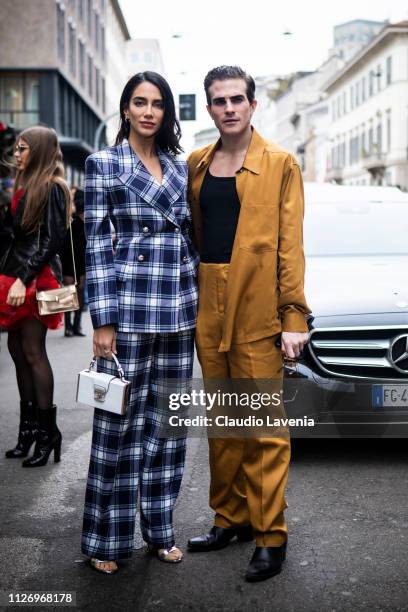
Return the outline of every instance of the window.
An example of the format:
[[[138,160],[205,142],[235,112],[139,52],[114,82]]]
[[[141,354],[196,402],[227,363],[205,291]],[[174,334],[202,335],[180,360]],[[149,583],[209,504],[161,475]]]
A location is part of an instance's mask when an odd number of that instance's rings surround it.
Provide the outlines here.
[[[336,105],[334,99],[332,102],[332,120],[334,121],[336,118]]]
[[[378,93],[381,89],[381,85],[382,69],[380,64],[377,65],[377,70],[375,75],[377,80],[377,91]]]
[[[354,86],[351,86],[350,91],[350,106],[351,110],[354,109]]]
[[[386,60],[386,85],[390,85],[392,81],[392,58],[390,55]]]
[[[80,84],[83,88],[85,85],[85,46],[83,42],[79,41],[79,72]]]
[[[366,155],[366,143],[365,138],[366,140],[365,128],[365,124],[362,124],[361,128],[360,145],[360,155],[361,157],[365,157]]]
[[[382,151],[382,124],[380,121],[377,126],[377,137],[376,148],[378,157],[381,155]]]
[[[103,77],[101,80],[101,88],[102,106],[102,110],[104,114],[106,111],[106,85],[105,80]]]
[[[61,9],[60,5],[57,5],[57,42],[58,58],[61,62],[65,62],[65,12]]]
[[[9,123],[13,123],[17,129],[24,129],[39,122],[39,75],[36,73],[0,73],[0,110],[2,121]]]
[[[76,43],[75,28],[71,22],[69,25],[69,68],[72,75],[75,76],[76,74]]]
[[[358,80],[355,85],[355,103],[357,107],[360,103],[360,83]]]
[[[92,0],[87,0],[87,24],[88,34],[91,38],[92,34]]]
[[[100,103],[100,73],[99,69],[95,67],[95,83],[96,103],[98,107]]]
[[[391,150],[391,110],[387,111],[387,152],[390,152]]]
[[[332,147],[331,154],[331,164],[333,169],[336,168],[336,158],[335,160],[336,152],[336,147]]]
[[[369,97],[370,97],[374,95],[374,72],[372,69],[369,74]]]
[[[105,61],[106,52],[105,41],[105,30],[104,26],[101,26],[100,32],[101,50],[102,60]]]
[[[88,55],[88,92],[90,97],[94,96],[93,95],[93,64],[92,57]]]
[[[99,14],[97,13],[95,13],[95,17],[94,22],[95,20],[94,33],[94,37],[96,50],[99,51],[100,46],[99,41],[100,30],[99,19]]]
[[[343,93],[343,112],[346,113],[347,111],[346,94],[345,90]]]
[[[339,95],[337,98],[337,116],[340,117],[341,115],[341,102],[340,104],[341,100]]]
[[[365,102],[366,98],[366,77],[363,77],[361,83],[361,94],[362,102]]]
[[[84,18],[84,0],[78,0],[78,12],[79,18],[82,22]]]
[[[373,139],[373,127],[371,123],[369,128],[368,135],[368,153],[372,155],[374,142]]]

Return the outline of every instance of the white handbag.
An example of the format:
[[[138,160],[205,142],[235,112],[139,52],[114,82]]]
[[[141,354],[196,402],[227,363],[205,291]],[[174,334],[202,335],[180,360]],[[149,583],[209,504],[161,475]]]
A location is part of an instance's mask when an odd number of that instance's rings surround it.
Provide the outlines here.
[[[88,369],[82,370],[78,375],[76,401],[99,409],[121,415],[125,414],[129,398],[131,383],[124,378],[124,372],[116,356],[112,352],[112,356],[117,368],[118,376],[113,376],[106,373],[99,373],[94,370],[97,358],[94,356]]]

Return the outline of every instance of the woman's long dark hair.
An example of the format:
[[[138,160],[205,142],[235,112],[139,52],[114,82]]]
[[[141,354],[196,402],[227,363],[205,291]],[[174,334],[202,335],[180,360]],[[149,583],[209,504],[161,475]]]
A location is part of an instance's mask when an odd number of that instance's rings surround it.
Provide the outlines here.
[[[163,99],[164,109],[164,118],[160,130],[155,136],[155,141],[163,152],[175,155],[183,151],[179,143],[181,136],[181,131],[179,122],[176,117],[174,98],[168,82],[159,74],[152,71],[144,71],[136,74],[128,80],[125,86],[120,99],[120,127],[115,141],[115,145],[120,144],[124,138],[129,138],[130,128],[130,124],[125,118],[125,112],[128,108],[131,100],[134,89],[143,82],[149,82],[158,88]]]
[[[26,203],[22,219],[22,226],[28,232],[36,230],[40,222],[53,185],[57,184],[62,188],[67,202],[66,211],[66,222],[68,228],[70,219],[69,206],[70,196],[68,186],[66,182],[62,156],[57,134],[54,129],[43,126],[33,126],[22,131],[18,136],[18,140],[22,140],[29,145],[29,156],[25,169],[16,173],[14,192],[21,185],[26,191]]]

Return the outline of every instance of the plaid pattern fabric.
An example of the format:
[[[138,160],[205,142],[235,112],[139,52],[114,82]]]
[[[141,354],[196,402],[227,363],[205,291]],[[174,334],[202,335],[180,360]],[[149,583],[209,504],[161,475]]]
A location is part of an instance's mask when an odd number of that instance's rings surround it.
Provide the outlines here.
[[[145,541],[164,548],[171,547],[174,543],[172,515],[182,479],[185,455],[185,438],[164,439],[158,437],[160,421],[158,406],[158,389],[163,381],[190,381],[192,374],[194,338],[193,329],[173,334],[117,334],[118,357],[126,376],[132,383],[131,395],[126,416],[121,416],[95,409],[92,445],[83,521],[82,550],[84,554],[103,560],[129,558],[132,554],[138,491],[140,500],[141,529]],[[113,374],[115,369],[112,361],[101,359],[97,370]]]
[[[161,187],[132,150],[126,139],[122,144],[91,155],[86,162],[85,195],[85,221],[87,237],[86,270],[91,315],[94,328],[113,323],[121,332],[167,333],[193,328],[195,324],[197,301],[196,277],[198,258],[190,239],[191,216],[187,202],[187,162],[174,159],[158,151],[164,176]],[[114,255],[112,251],[112,223],[115,227],[117,239]]]

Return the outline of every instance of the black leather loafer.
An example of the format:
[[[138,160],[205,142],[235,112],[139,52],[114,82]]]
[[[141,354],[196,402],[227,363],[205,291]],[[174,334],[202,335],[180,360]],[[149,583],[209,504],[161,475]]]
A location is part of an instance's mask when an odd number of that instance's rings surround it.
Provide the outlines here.
[[[286,543],[279,547],[256,547],[252,558],[247,570],[245,577],[248,582],[262,581],[280,573],[286,554]]]
[[[253,533],[251,525],[246,525],[241,527],[225,528],[213,526],[209,533],[193,538],[188,541],[188,550],[191,552],[204,552],[216,550],[219,550],[226,547],[235,536],[236,536],[239,541],[244,542],[253,541]]]

